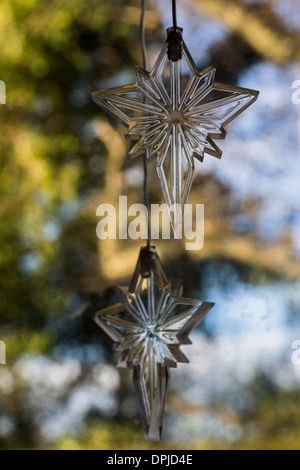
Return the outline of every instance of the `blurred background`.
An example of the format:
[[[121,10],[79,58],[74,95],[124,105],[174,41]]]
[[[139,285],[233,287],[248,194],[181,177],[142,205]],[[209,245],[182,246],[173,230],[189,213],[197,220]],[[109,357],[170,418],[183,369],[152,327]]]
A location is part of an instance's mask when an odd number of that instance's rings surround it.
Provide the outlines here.
[[[0,77],[7,85],[6,105],[0,105],[0,339],[6,342],[8,364],[0,366],[0,449],[300,449],[300,365],[292,364],[293,342],[300,339],[299,309],[300,303],[300,105],[292,104],[292,83],[300,77],[300,9],[299,0],[178,0],[178,23],[184,30],[184,39],[199,69],[215,64],[218,81],[260,90],[260,99],[228,127],[228,139],[220,144],[224,154],[221,162],[208,155],[197,167],[190,202],[205,204],[205,246],[200,252],[185,252],[184,242],[160,241],[156,244],[168,277],[185,278],[185,296],[217,303],[204,322],[192,335],[193,346],[183,347],[191,362],[172,371],[162,442],[153,445],[144,440],[129,371],[114,368],[118,354],[112,351],[112,343],[91,320],[91,311],[115,303],[115,284],[128,285],[142,241],[99,241],[96,236],[96,207],[103,203],[117,204],[119,195],[128,195],[129,203],[142,202],[142,159],[130,160],[123,129],[91,102],[91,91],[134,82],[134,65],[142,63],[139,35],[140,0],[0,0]],[[171,1],[148,0],[146,30],[149,62],[152,66],[165,39],[165,29],[171,25]],[[151,202],[162,202],[153,161],[149,168]]]

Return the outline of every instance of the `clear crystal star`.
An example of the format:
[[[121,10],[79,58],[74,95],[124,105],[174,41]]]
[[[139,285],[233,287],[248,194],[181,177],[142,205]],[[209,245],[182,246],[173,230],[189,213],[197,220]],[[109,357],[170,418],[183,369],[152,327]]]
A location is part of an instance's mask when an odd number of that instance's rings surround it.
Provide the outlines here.
[[[96,313],[95,322],[115,341],[115,349],[122,351],[117,366],[134,369],[134,382],[143,424],[147,438],[153,440],[159,440],[168,379],[168,368],[177,366],[179,362],[189,362],[179,347],[184,344],[192,344],[188,336],[207,314],[214,304],[182,297],[183,282],[178,280],[167,281],[155,249],[142,248],[136,269],[129,288],[118,288],[120,302]]]
[[[224,139],[226,135],[224,127],[255,101],[259,93],[253,90],[215,83],[215,69],[210,67],[199,73],[184,42],[182,42],[182,59],[176,62],[168,60],[168,43],[166,42],[151,72],[147,72],[139,67],[135,69],[136,83],[93,93],[92,97],[94,102],[127,127],[126,137],[138,141],[130,151],[132,158],[146,153],[149,158],[157,156],[157,171],[165,202],[168,209],[171,222],[174,229],[174,207],[178,204],[182,211],[190,193],[194,172],[194,157],[202,162],[206,153],[221,159],[222,152],[212,139]]]

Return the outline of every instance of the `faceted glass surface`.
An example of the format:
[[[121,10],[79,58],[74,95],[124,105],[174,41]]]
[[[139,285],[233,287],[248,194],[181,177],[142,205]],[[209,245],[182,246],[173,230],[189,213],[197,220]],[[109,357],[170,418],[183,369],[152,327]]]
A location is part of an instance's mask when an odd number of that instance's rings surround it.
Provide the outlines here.
[[[224,127],[257,99],[258,91],[214,83],[216,69],[210,67],[201,72],[198,71],[184,42],[182,44],[182,60],[175,62],[168,60],[168,43],[164,45],[151,73],[136,66],[136,83],[93,93],[93,101],[127,127],[126,137],[138,141],[130,151],[132,157],[145,154],[150,158],[157,157],[157,171],[164,198],[173,228],[175,224],[173,207],[180,205],[183,214],[184,205],[187,201],[190,193],[194,172],[194,157],[202,162],[205,154],[209,154],[218,158],[222,157],[222,152],[212,139],[224,139],[226,135]]]
[[[145,433],[148,439],[155,440],[159,439],[168,380],[168,368],[177,366],[177,362],[189,362],[179,347],[183,344],[190,344],[189,335],[194,328],[199,324],[214,304],[182,297],[183,282],[178,280],[167,281],[155,248],[142,248],[138,263],[129,288],[118,288],[120,302],[97,313],[95,317],[96,323],[115,341],[115,349],[122,351],[117,366],[134,369],[134,382]],[[147,273],[145,274],[144,264],[145,254],[148,258],[147,265]]]

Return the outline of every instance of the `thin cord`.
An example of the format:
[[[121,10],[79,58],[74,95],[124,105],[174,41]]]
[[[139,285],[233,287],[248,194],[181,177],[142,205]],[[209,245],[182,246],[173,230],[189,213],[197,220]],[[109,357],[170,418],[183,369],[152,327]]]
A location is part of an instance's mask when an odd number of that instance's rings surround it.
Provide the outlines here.
[[[140,35],[142,47],[143,63],[143,68],[146,69],[147,69],[147,62],[146,49],[145,30],[145,26],[146,6],[146,0],[142,0],[142,8],[140,26]]]
[[[147,211],[147,247],[149,248],[151,244],[150,218],[149,207],[148,184],[148,163],[147,154],[145,154],[143,158],[144,158],[144,203],[146,207]],[[140,27],[140,35],[142,47],[143,67],[146,71],[148,67],[147,62],[146,48],[145,31],[145,27],[146,5],[146,0],[142,0],[142,7]]]
[[[172,0],[172,9],[173,23],[173,27],[176,28],[177,28],[177,13],[176,4],[176,0]]]
[[[143,159],[144,165],[144,202],[147,209],[147,247],[149,248],[151,244],[151,240],[150,221],[149,202],[148,189],[148,166],[147,155],[144,155]]]

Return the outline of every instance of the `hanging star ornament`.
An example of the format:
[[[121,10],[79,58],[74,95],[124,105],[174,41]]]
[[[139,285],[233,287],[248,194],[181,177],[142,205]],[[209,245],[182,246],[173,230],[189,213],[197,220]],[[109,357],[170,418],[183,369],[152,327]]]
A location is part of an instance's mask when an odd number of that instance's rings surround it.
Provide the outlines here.
[[[142,422],[144,428],[145,436],[148,440],[156,441],[160,439],[165,401],[169,378],[169,368],[175,368],[179,362],[185,363],[189,362],[181,349],[181,345],[192,344],[188,336],[204,318],[215,304],[182,297],[183,281],[179,280],[168,281],[166,277],[156,251],[155,247],[146,247],[141,249],[137,265],[130,284],[129,288],[118,288],[119,303],[95,313],[95,321],[114,342],[114,348],[122,353],[116,366],[133,369],[133,379]]]
[[[136,83],[92,93],[92,100],[126,127],[126,138],[138,141],[129,152],[133,158],[145,154],[151,159],[155,156],[157,160],[156,167],[161,187],[171,223],[174,230],[174,207],[180,207],[182,212],[190,194],[194,172],[194,157],[202,162],[206,153],[221,159],[222,152],[212,139],[224,139],[226,135],[225,127],[258,98],[258,91],[216,83],[215,78],[216,69],[211,67],[199,72],[182,38],[182,28],[168,28],[168,37],[151,72],[148,72],[137,66],[135,70]]]

